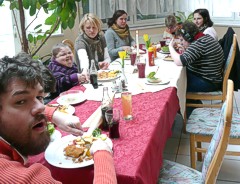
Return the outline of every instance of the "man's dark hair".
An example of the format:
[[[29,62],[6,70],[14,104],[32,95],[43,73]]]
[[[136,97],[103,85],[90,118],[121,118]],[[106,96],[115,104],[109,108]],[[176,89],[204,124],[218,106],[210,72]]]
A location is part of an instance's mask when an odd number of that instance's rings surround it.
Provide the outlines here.
[[[183,37],[184,39],[185,40],[190,43],[194,41],[195,34],[196,36],[199,32],[199,29],[198,28],[194,23],[189,21],[186,21],[182,24],[182,28],[177,30],[176,36],[177,35],[179,35]]]
[[[32,64],[32,62],[28,63],[24,63],[20,61],[19,61],[15,58],[14,57],[12,58],[5,56],[4,58],[0,59],[0,95],[7,92],[7,88],[9,84],[13,79],[17,79],[21,80],[25,82],[27,87],[33,87],[37,85],[39,82],[43,87],[43,82],[41,73],[36,71],[36,69]]]

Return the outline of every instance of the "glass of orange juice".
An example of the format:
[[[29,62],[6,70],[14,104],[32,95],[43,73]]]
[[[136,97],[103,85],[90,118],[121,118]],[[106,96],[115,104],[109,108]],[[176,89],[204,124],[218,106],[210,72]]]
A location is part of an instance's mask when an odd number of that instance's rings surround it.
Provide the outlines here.
[[[123,112],[123,116],[124,120],[131,120],[133,119],[132,112],[132,93],[130,92],[122,92],[121,94],[122,106]]]

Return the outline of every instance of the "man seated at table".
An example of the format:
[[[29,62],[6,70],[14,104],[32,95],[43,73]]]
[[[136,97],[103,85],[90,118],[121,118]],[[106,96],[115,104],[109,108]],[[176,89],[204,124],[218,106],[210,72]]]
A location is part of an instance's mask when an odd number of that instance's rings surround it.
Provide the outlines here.
[[[186,66],[187,72],[187,92],[208,92],[215,91],[221,89],[222,85],[223,75],[223,62],[224,60],[223,51],[219,43],[210,36],[209,35],[205,35],[199,31],[198,27],[194,23],[186,21],[178,31],[177,33],[180,37],[182,44],[187,50],[181,55],[174,50],[173,46],[174,42],[172,38],[169,47],[170,53],[176,65],[182,66]]]
[[[49,170],[41,164],[36,163],[29,166],[27,166],[27,156],[36,155],[44,151],[47,147],[50,141],[50,137],[46,127],[47,122],[47,118],[44,113],[45,107],[43,103],[44,93],[44,84],[41,71],[33,62],[23,62],[15,58],[4,57],[0,61],[0,144],[0,162],[1,172],[0,183],[39,183],[40,181],[43,183],[60,183],[53,179]],[[113,159],[111,154],[111,150],[105,142],[101,141],[96,141],[91,148],[91,152],[94,157],[94,183],[116,183],[116,176],[113,163]]]

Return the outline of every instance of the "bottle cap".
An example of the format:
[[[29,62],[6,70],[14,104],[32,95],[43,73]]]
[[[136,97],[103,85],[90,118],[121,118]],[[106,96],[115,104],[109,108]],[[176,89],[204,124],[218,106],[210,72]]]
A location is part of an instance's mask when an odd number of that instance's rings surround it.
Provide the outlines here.
[[[148,50],[148,52],[153,52],[153,47],[149,47]]]

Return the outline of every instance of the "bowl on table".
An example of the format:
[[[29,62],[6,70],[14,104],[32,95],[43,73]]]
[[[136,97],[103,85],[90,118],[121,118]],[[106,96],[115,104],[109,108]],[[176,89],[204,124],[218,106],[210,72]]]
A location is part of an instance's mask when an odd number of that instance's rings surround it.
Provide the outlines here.
[[[85,96],[83,92],[79,90],[70,90],[68,91],[63,92],[58,96],[60,96],[57,100],[57,102],[61,105],[72,105],[80,103],[86,100]]]

